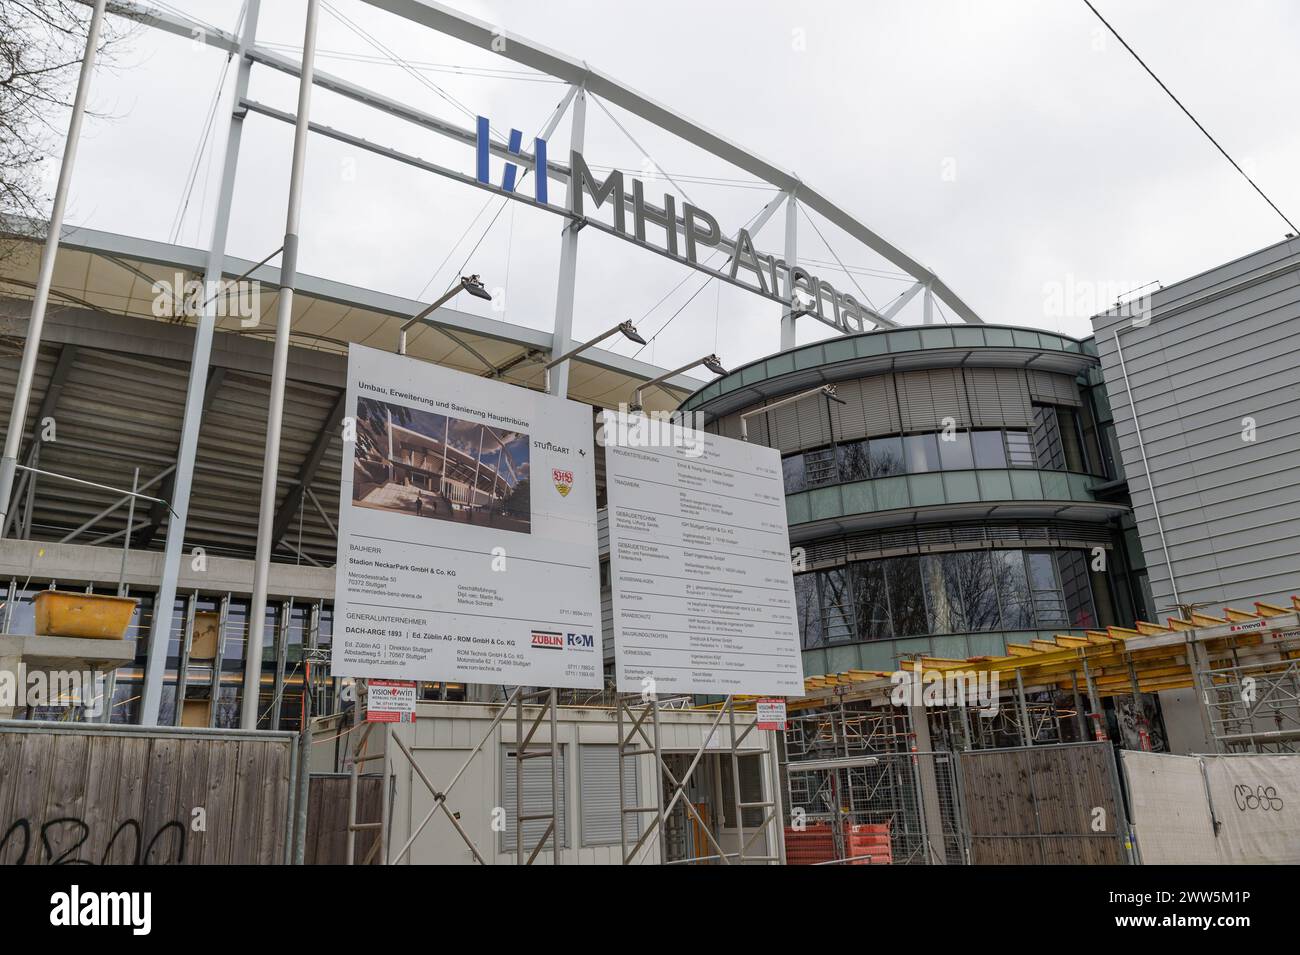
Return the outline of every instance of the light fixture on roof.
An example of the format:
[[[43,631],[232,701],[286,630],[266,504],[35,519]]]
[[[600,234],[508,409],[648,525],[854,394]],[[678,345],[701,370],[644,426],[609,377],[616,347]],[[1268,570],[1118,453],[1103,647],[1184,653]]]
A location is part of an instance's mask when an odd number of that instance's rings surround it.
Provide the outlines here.
[[[467,276],[463,276],[442,296],[403,324],[400,328],[398,354],[405,355],[407,348],[407,334],[410,328],[417,324],[422,323],[433,325],[438,324],[428,320],[428,316],[464,290],[474,297],[490,301],[492,297],[477,274]]]
[[[571,358],[616,334],[621,334],[630,341],[643,346],[647,343],[630,320],[626,320],[602,333],[594,338],[576,346],[563,354],[554,358],[544,366],[545,380],[544,385],[545,391],[550,392],[550,370]]]
[[[726,375],[727,371],[721,364],[716,355],[712,354],[703,358],[702,362],[708,370],[716,375],[721,376]]]
[[[679,368],[666,372],[658,377],[640,385],[635,389],[629,411],[634,412],[639,412],[643,410],[642,393],[646,390],[662,383],[673,376],[680,374],[697,366],[702,365],[715,375],[723,376],[728,373],[726,369],[715,354],[709,354],[700,359],[695,360]]]
[[[477,274],[461,278],[461,287],[472,296],[481,299],[491,301],[492,297],[491,293],[486,290],[479,276]]]

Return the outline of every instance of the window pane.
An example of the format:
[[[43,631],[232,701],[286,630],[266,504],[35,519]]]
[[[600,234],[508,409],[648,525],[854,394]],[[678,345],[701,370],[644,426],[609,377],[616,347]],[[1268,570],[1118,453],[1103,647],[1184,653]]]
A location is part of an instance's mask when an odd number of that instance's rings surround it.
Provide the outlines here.
[[[882,561],[868,561],[850,565],[851,582],[856,611],[858,640],[888,639],[892,634],[889,618],[884,566]]]
[[[848,573],[843,567],[819,573],[823,615],[823,631],[826,643],[838,643],[849,642],[854,639],[853,624],[853,608],[849,590]]]
[[[1088,471],[1084,450],[1081,441],[1081,429],[1076,411],[1070,407],[1059,406],[1056,410],[1065,458],[1065,468],[1071,471],[1080,472]]]
[[[894,635],[900,637],[926,634],[928,626],[918,557],[897,557],[885,561]]]
[[[796,454],[782,459],[782,465],[785,493],[790,494],[805,490],[807,486],[805,478],[803,455]]]
[[[998,431],[977,431],[971,433],[971,439],[973,450],[974,468],[1007,468],[1007,462],[1002,433]]]
[[[1055,407],[1038,405],[1034,407],[1033,441],[1035,456],[1038,466],[1043,469],[1065,470],[1065,454]]]
[[[963,614],[963,629],[967,631],[995,630],[1002,626],[994,583],[994,570],[990,554],[983,551],[968,551],[945,555],[944,559],[946,574],[950,587],[955,586],[961,596],[961,606]]]
[[[763,799],[762,760],[758,754],[740,756],[737,761],[740,778],[740,802],[747,804],[759,803]],[[724,795],[722,802],[723,826],[730,828],[736,827],[736,800],[728,795],[736,792],[732,774],[733,766],[731,758],[719,759],[721,770],[721,788]],[[741,812],[741,818],[746,828],[752,830],[762,826],[764,809],[760,806],[747,805]]]
[[[832,449],[806,452],[803,456],[804,462],[805,479],[808,487],[816,487],[834,483],[837,477],[835,455]]]
[[[937,442],[935,434],[913,435],[904,437],[904,449],[907,469],[907,473],[921,473],[939,470],[939,463]]]
[[[996,584],[1003,625],[1007,629],[1028,629],[1034,626],[1029,584],[1025,570],[1023,552],[1018,550],[993,552],[993,567],[997,577]]]
[[[1018,431],[1005,431],[1007,447],[1008,460],[1011,467],[1015,468],[1019,467],[1032,468],[1036,466],[1036,460],[1028,432]]]
[[[1092,628],[1098,626],[1092,598],[1086,553],[1076,550],[1064,550],[1056,552],[1056,557],[1071,627],[1082,628]]]
[[[1026,552],[1026,561],[1037,623],[1041,627],[1064,626],[1067,622],[1064,597],[1056,577],[1054,562],[1050,552]]]
[[[941,465],[944,470],[965,470],[973,467],[973,459],[969,432],[955,432],[950,434],[940,434],[938,443]]]
[[[870,460],[867,441],[863,440],[838,446],[838,463],[839,477],[841,481],[855,481],[867,479],[872,476],[870,470]]]
[[[920,558],[920,567],[929,614],[928,621],[928,632],[933,633],[949,633],[962,630],[961,621],[960,594],[955,586],[950,587],[944,575],[943,557],[939,555],[928,555]]]
[[[997,629],[1001,623],[993,580],[993,570],[989,555],[981,550],[922,557],[922,573],[925,585],[931,633],[963,632]]]
[[[905,474],[902,437],[890,437],[869,439],[870,472],[872,477],[881,477]]]
[[[801,638],[801,645],[805,650],[822,646],[821,614],[818,600],[815,573],[806,573],[794,576],[797,617],[799,623]]]

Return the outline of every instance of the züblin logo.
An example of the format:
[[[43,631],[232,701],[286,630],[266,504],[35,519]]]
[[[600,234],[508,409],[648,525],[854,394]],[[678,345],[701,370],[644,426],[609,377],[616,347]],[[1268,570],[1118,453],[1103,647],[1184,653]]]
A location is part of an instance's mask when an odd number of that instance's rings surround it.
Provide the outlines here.
[[[476,164],[477,180],[481,183],[489,185],[490,127],[488,118],[478,116],[476,128]],[[534,138],[534,192],[537,203],[548,204],[547,185],[547,164],[546,139]],[[515,192],[518,168],[515,163],[506,162],[501,187],[505,192]],[[522,133],[517,129],[510,129],[507,150],[515,156],[521,155]]]

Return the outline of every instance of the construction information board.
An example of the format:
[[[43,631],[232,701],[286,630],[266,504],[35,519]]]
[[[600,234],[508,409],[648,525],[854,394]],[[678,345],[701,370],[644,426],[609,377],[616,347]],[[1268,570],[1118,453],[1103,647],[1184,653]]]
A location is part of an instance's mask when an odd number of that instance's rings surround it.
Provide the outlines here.
[[[776,450],[636,416],[606,412],[601,431],[605,445],[616,673],[619,691],[712,694],[802,695],[803,678],[780,457]]]
[[[603,685],[592,424],[589,406],[353,344],[349,354],[339,521],[332,672],[340,676],[598,689]]]

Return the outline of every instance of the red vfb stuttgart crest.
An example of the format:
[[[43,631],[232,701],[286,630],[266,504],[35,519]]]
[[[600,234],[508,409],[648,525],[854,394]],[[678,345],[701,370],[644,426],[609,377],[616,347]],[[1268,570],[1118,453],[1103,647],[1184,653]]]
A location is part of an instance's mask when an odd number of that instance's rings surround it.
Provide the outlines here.
[[[556,468],[552,471],[554,485],[562,497],[566,497],[573,485],[574,477],[572,470],[568,470]]]

